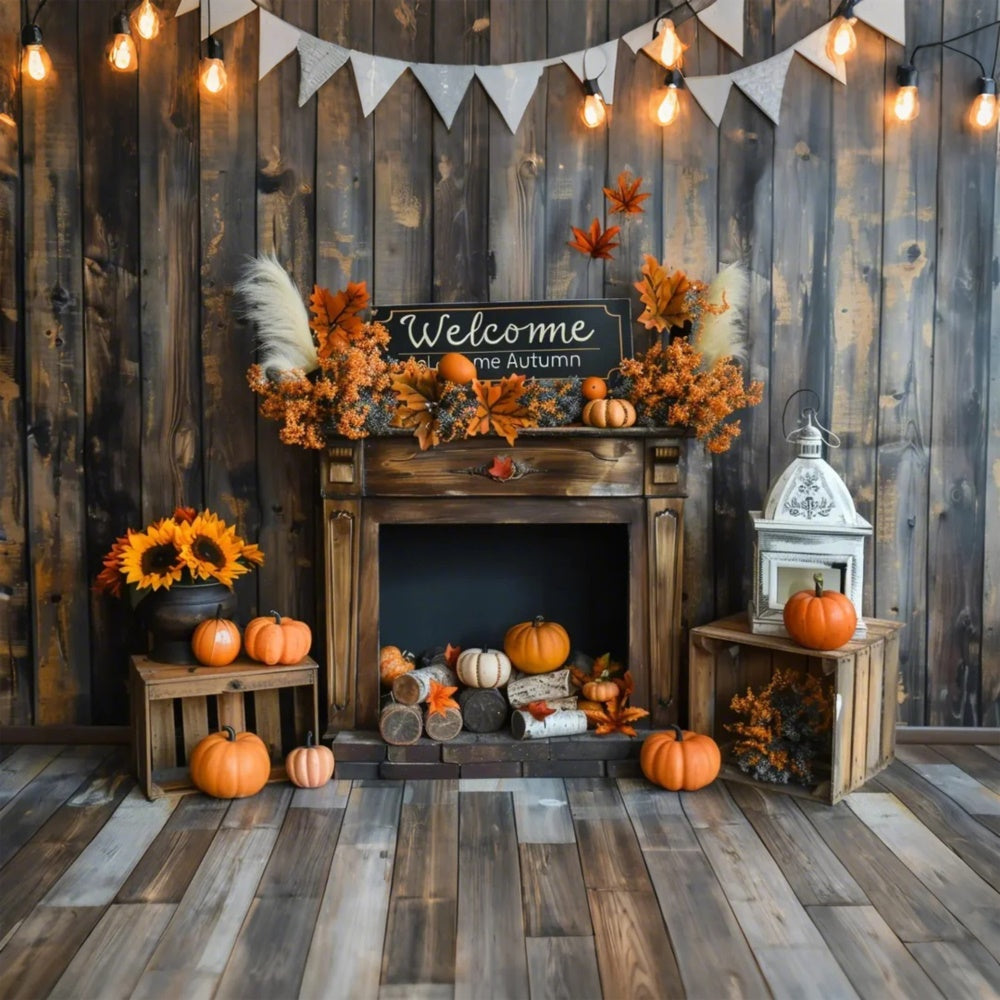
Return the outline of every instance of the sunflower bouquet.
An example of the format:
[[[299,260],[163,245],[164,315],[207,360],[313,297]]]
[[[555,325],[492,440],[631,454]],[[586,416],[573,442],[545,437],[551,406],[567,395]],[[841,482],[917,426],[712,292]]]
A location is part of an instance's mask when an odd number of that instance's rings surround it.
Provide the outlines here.
[[[95,590],[118,597],[127,592],[136,601],[155,591],[181,585],[216,581],[231,588],[235,579],[263,564],[264,554],[256,544],[248,544],[236,534],[235,530],[207,508],[199,512],[189,507],[177,507],[172,516],[155,521],[141,531],[130,530],[115,541],[103,560],[103,566],[95,581]]]

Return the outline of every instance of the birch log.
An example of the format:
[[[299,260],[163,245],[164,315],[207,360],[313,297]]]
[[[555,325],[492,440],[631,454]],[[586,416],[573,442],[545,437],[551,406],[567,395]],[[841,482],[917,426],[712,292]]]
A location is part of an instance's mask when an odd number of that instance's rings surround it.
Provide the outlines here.
[[[461,730],[463,726],[463,718],[460,709],[449,707],[442,712],[425,711],[424,728],[428,738],[441,742],[453,739]]]
[[[434,665],[408,672],[399,676],[393,681],[392,692],[396,701],[405,705],[411,705],[426,701],[430,691],[430,682],[434,680],[441,684],[458,687],[458,680],[456,674],[444,665]]]
[[[381,710],[379,721],[379,730],[385,742],[392,745],[411,745],[416,743],[422,735],[423,727],[422,713],[418,707],[396,703],[390,703]]]
[[[569,669],[562,669],[544,674],[519,674],[507,685],[507,696],[512,707],[518,708],[535,701],[567,697],[571,691],[571,681]]]
[[[587,717],[582,711],[557,711],[541,720],[537,719],[528,712],[517,710],[511,716],[511,732],[514,738],[521,740],[573,735],[585,733],[587,729]]]

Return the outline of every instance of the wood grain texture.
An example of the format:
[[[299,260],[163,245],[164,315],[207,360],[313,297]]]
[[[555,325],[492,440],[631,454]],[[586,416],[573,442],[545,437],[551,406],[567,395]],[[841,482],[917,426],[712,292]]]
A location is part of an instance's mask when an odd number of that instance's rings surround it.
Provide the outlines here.
[[[530,995],[565,1000],[585,1000],[602,996],[597,960],[592,937],[552,937],[546,938],[530,937],[526,941]]]
[[[907,945],[910,951],[936,985],[945,996],[995,996],[1000,978],[1000,964],[975,940],[959,941],[926,942]]]
[[[593,931],[587,912],[587,896],[581,865],[589,863],[587,858],[582,860],[575,844],[539,844],[521,843],[519,848],[525,931],[528,937],[569,937],[590,936]]]

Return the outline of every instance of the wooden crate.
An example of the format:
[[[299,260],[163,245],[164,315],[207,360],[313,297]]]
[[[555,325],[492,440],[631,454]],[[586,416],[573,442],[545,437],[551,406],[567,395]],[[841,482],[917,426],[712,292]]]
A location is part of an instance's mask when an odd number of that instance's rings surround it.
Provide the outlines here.
[[[867,636],[832,651],[808,651],[788,638],[752,633],[745,613],[691,629],[689,640],[689,729],[710,735],[724,747],[723,777],[832,804],[885,768],[894,757],[900,623],[866,618]],[[813,788],[757,781],[725,761],[725,749],[732,737],[724,727],[738,718],[729,706],[733,695],[764,688],[777,668],[791,668],[833,678],[834,716],[830,762],[822,762],[830,775]]]
[[[144,656],[133,656],[131,663],[131,695],[136,773],[147,798],[157,798],[166,791],[192,788],[186,763],[192,749],[206,735],[228,724],[238,731],[250,728],[267,744],[273,765],[271,780],[284,778],[283,756],[295,746],[303,745],[308,729],[318,736],[318,665],[308,657],[298,664],[269,666],[240,658],[228,667],[170,665],[155,662]],[[281,689],[292,689],[283,699]],[[290,735],[283,741],[283,730]]]

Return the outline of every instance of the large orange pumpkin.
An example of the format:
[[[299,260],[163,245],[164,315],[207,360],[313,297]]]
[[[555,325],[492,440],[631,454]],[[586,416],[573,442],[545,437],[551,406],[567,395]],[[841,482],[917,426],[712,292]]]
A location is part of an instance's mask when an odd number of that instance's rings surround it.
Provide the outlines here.
[[[244,632],[244,646],[246,653],[251,659],[271,665],[280,664],[286,665],[298,663],[308,654],[312,640],[311,630],[307,624],[289,617],[284,617],[272,610],[269,615],[251,619]]]
[[[311,788],[320,787],[328,782],[334,773],[335,759],[332,751],[329,747],[314,744],[312,731],[307,733],[306,745],[292,750],[287,756],[285,762],[286,772],[290,781],[297,786],[303,788]]]
[[[271,764],[267,747],[258,736],[250,732],[237,732],[230,726],[224,726],[222,731],[205,736],[194,748],[189,759],[189,770],[193,784],[204,793],[219,798],[240,798],[254,795],[264,787],[270,775]]]
[[[206,666],[224,666],[233,662],[239,654],[241,647],[241,635],[238,626],[232,621],[221,617],[221,605],[219,605],[215,617],[201,622],[196,626],[192,636],[191,645],[192,651],[198,662]]]
[[[507,630],[504,640],[504,650],[514,666],[525,673],[538,674],[554,671],[564,665],[570,653],[571,643],[567,632],[560,624],[545,621],[540,615],[531,620],[517,624]]]
[[[852,600],[838,591],[824,590],[822,586],[823,576],[817,573],[814,577],[815,589],[799,591],[791,596],[785,604],[783,612],[783,619],[787,632],[799,645],[818,650],[832,650],[844,645],[853,636],[857,623],[857,614]]]
[[[611,398],[601,398],[589,401],[584,407],[582,413],[582,422],[587,425],[600,428],[620,428],[632,426],[636,420],[636,411],[631,402],[625,399]]]
[[[640,767],[647,780],[672,791],[684,790],[689,791],[697,790],[711,783],[718,776],[721,766],[721,752],[715,741],[709,736],[683,730],[674,724],[669,731],[650,734],[644,741],[640,754]]]

